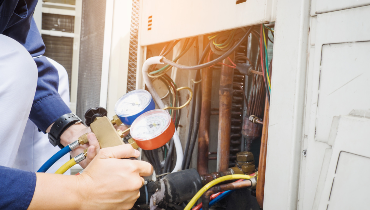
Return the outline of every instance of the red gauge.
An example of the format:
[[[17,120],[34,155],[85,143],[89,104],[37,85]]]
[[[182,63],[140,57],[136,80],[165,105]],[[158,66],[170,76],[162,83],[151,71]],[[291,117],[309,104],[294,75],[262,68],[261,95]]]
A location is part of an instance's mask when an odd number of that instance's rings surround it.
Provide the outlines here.
[[[175,126],[172,120],[170,115],[167,111],[159,109],[154,109],[156,110],[149,111],[141,115],[135,120],[131,126],[131,130],[130,133],[132,137],[136,142],[139,147],[145,150],[151,150],[156,149],[164,145],[171,139],[174,134],[175,130]]]

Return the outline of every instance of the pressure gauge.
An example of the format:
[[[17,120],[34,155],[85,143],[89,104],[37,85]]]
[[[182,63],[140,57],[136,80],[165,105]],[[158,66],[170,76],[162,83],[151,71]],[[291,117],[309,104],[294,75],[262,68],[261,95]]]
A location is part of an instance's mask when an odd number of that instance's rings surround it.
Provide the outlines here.
[[[175,127],[170,115],[167,111],[159,109],[154,109],[156,110],[149,111],[139,116],[133,123],[131,127],[130,133],[133,139],[135,140],[139,147],[145,150],[151,150],[156,149],[166,144],[171,138],[174,134],[175,130]]]
[[[128,93],[121,97],[117,102],[115,106],[115,111],[117,115],[123,123],[127,125],[131,125],[136,118],[142,114],[148,111],[155,109],[155,105],[151,95],[148,91],[139,89],[141,90],[135,90]]]

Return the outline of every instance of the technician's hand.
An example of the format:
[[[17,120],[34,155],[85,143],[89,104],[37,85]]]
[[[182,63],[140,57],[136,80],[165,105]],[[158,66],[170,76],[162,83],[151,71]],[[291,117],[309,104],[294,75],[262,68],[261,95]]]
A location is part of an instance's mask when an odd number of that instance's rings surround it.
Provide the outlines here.
[[[74,157],[78,155],[79,154],[84,152],[84,149],[88,148],[90,146],[94,146],[93,149],[90,148],[87,154],[87,156],[85,160],[79,163],[81,167],[86,168],[86,167],[92,160],[96,155],[100,147],[99,143],[94,135],[93,139],[92,136],[88,135],[89,144],[81,145],[79,147],[74,150],[70,152],[71,156]],[[82,135],[86,133],[91,133],[91,132],[90,128],[82,124],[76,124],[71,126],[65,131],[64,131],[60,138],[61,138],[61,144],[65,146],[71,143],[76,140]]]
[[[86,209],[130,209],[134,204],[140,195],[139,189],[143,186],[144,181],[143,176],[148,176],[152,174],[153,170],[152,166],[146,162],[137,160],[123,159],[121,158],[139,157],[140,153],[129,145],[123,145],[114,147],[101,149],[96,157],[91,162],[81,175],[78,176],[78,188],[83,199],[81,199],[84,203],[81,205]],[[92,139],[94,136],[89,135]]]

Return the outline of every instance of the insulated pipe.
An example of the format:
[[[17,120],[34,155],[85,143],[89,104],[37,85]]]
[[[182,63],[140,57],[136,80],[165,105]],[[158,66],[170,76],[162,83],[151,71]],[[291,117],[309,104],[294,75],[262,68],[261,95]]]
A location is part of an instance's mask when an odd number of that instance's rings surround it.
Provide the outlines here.
[[[239,189],[248,187],[252,186],[252,182],[251,180],[248,180],[244,181],[236,182],[220,185],[211,188],[203,195],[202,202],[202,208],[203,210],[207,210],[209,209],[209,205],[210,197],[212,194],[224,191],[231,190]]]
[[[143,78],[146,85],[154,100],[157,104],[160,109],[164,109],[166,107],[165,106],[160,97],[155,90],[151,81],[149,77],[148,76],[148,71],[150,66],[154,64],[163,64],[160,60],[164,57],[160,56],[156,56],[150,58],[145,61],[142,68]],[[176,150],[176,153],[177,157],[175,166],[172,172],[175,172],[181,170],[181,167],[183,159],[183,154],[181,142],[177,133],[176,129],[173,138]]]
[[[263,124],[262,135],[261,140],[260,153],[258,171],[258,178],[256,190],[256,195],[257,201],[261,209],[262,207],[263,209],[264,191],[265,180],[266,162],[267,148],[268,134],[269,114],[269,104],[268,99],[266,96],[265,103],[264,117]]]
[[[209,141],[209,134],[210,118],[211,104],[212,82],[212,71],[210,68],[202,69],[202,83],[201,87],[202,91],[202,96],[201,113],[199,125],[198,142],[198,154],[197,169],[200,175],[207,174],[208,170],[208,163]]]
[[[218,132],[217,165],[217,171],[226,171],[229,167],[230,139],[231,127],[232,95],[233,97],[233,79],[234,69],[227,66],[222,64],[221,73],[219,93],[219,119]],[[228,65],[232,65],[228,58],[222,61]],[[229,57],[232,61],[234,57],[232,53]]]

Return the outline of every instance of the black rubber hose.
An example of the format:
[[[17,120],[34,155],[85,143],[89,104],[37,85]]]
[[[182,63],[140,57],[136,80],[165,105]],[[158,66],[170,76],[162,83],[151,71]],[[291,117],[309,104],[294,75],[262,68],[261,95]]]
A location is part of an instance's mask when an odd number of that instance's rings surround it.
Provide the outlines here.
[[[144,153],[149,162],[153,167],[155,171],[157,170],[156,167],[155,162],[154,162],[150,152],[149,150],[142,150]]]
[[[239,47],[239,45],[243,43],[250,33],[252,29],[252,27],[249,27],[245,35],[230,49],[224,54],[216,59],[213,60],[207,63],[202,64],[194,66],[187,66],[179,64],[176,63],[164,57],[160,60],[163,62],[170,65],[175,67],[179,69],[189,70],[193,70],[202,69],[213,65],[221,61],[227,57]]]
[[[162,170],[160,164],[159,156],[158,153],[158,149],[154,149],[156,150],[151,150],[152,156],[155,163],[157,169],[156,173],[157,175],[162,174]]]
[[[186,160],[188,155],[189,147],[192,137],[194,121],[194,113],[196,106],[197,96],[200,83],[196,83],[194,86],[193,94],[194,93],[193,99],[191,103],[190,118],[189,123],[190,121],[189,127],[184,154],[184,157],[182,165],[182,170],[184,170],[186,165]],[[200,59],[198,62],[199,65],[204,59],[209,51],[210,47],[210,42],[209,42],[205,49],[204,49]],[[196,76],[195,80],[198,81],[200,80],[200,70],[197,70]]]
[[[169,148],[166,159],[164,164],[164,168],[163,172],[166,173],[170,172],[169,171],[169,163],[170,163],[172,159],[172,155],[174,150],[174,143],[172,137],[169,143]]]
[[[195,129],[192,134],[189,149],[188,155],[189,154],[186,158],[185,169],[188,169],[190,165],[191,160],[194,148],[197,138],[199,127],[200,118],[201,110],[201,103],[202,99],[201,90],[201,84],[198,86],[200,86],[198,90],[196,102],[195,119]]]

